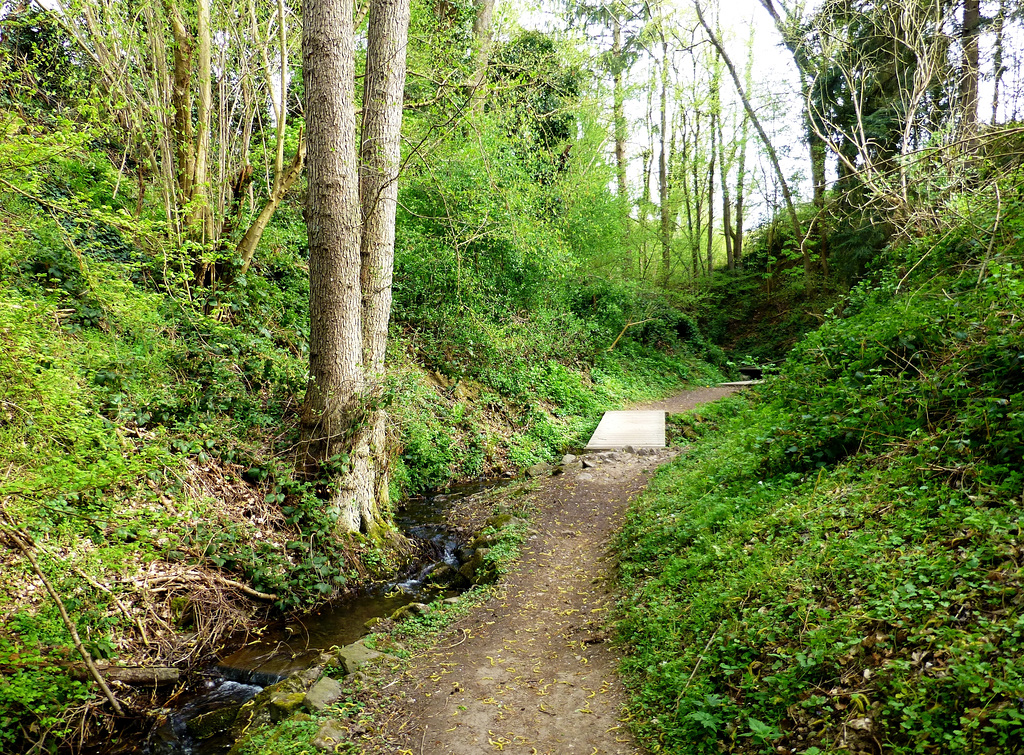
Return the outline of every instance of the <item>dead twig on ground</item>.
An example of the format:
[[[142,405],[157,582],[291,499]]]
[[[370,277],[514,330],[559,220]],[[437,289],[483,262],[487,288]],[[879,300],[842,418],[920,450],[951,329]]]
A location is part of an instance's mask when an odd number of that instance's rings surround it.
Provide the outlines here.
[[[71,636],[76,649],[82,657],[92,677],[118,715],[123,715],[123,709],[100,674],[90,654],[83,644],[75,626],[69,616],[62,600],[39,566],[34,554],[35,544],[31,537],[17,526],[6,510],[0,507],[0,515],[7,524],[0,523],[0,529],[15,545],[23,554],[55,603],[65,626]]]

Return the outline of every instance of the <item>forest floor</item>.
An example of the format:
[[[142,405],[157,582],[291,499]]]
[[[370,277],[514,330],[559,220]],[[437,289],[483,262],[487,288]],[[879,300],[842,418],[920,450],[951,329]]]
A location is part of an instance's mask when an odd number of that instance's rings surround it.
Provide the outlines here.
[[[612,544],[630,500],[644,488],[656,469],[681,451],[669,447],[650,455],[615,452],[592,468],[572,470],[545,480],[532,494],[535,514],[520,559],[492,598],[446,629],[431,647],[410,660],[399,679],[386,686],[376,702],[379,727],[365,752],[458,755],[501,752],[543,754],[615,755],[640,752],[624,717],[624,692],[618,679],[619,649],[609,641],[616,594]],[[735,388],[703,388],[684,392],[666,400],[637,407],[679,413],[730,394]]]

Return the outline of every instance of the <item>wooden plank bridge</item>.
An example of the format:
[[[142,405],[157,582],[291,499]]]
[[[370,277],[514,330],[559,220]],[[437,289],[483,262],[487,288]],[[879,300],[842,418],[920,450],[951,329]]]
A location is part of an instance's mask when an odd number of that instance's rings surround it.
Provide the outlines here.
[[[665,428],[666,411],[637,410],[635,411],[610,411],[606,412],[586,447],[587,450],[604,450],[619,449],[631,446],[635,448],[650,447],[666,447]]]

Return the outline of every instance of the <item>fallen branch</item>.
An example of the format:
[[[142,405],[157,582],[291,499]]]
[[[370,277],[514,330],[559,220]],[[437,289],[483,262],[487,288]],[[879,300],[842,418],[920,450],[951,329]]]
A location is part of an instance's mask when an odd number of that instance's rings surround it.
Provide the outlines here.
[[[636,325],[641,325],[659,318],[648,318],[637,322],[629,321],[627,323],[624,327],[611,346],[606,351],[612,351],[626,331],[629,328]]]
[[[90,673],[117,714],[123,716],[123,710],[97,669],[92,657],[84,646],[74,624],[71,620],[63,602],[50,582],[42,571],[33,553],[34,543],[29,535],[20,530],[6,511],[0,508],[0,514],[10,525],[0,524],[0,528],[25,556],[36,574],[55,603],[65,626],[71,636],[76,649],[82,657]]]
[[[174,667],[131,667],[103,666],[97,668],[101,675],[107,679],[128,685],[143,686],[159,686],[178,682],[180,678],[180,671]],[[86,669],[78,665],[70,667],[70,674],[76,678],[83,678],[86,674]]]
[[[171,588],[167,586],[154,588],[150,585],[177,581],[184,582],[214,582],[240,591],[250,596],[261,600],[272,601],[278,600],[279,595],[275,593],[263,593],[243,583],[216,574],[191,572],[180,574],[171,574],[145,579],[143,585],[152,592],[162,592]]]

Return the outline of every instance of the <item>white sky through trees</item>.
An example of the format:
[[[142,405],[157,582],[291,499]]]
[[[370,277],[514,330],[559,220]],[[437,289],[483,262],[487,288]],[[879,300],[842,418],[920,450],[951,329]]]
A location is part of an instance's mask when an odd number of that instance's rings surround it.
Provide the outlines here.
[[[810,164],[804,139],[797,74],[790,52],[781,46],[781,39],[770,17],[758,0],[701,0],[706,13],[720,17],[723,41],[738,69],[744,69],[750,25],[755,26],[752,99],[779,155],[783,170],[802,201],[811,199]],[[647,88],[653,59],[641,57],[627,73],[628,98],[625,111],[630,133],[628,154],[631,191],[636,192],[641,185],[641,152],[648,147],[649,139],[645,124]],[[1023,45],[1020,23],[1007,21],[998,121],[1003,123],[1024,118],[1024,83],[1021,76],[1020,56]],[[507,31],[515,26],[557,33],[565,32],[564,0],[534,0],[528,3],[499,0],[499,12]],[[985,26],[980,42],[979,120],[984,124],[992,120],[994,32]],[[759,184],[751,195],[750,220],[757,222],[771,213],[764,198],[772,199],[774,181],[766,162],[760,166],[756,161],[750,165]],[[666,14],[682,31],[696,25],[691,0],[666,0]],[[727,72],[723,71],[722,97],[724,107],[742,108]],[[960,11],[957,7],[946,32],[952,39],[955,56]],[[1000,8],[997,0],[982,0],[982,18],[992,19]],[[595,53],[610,46],[610,40],[579,40]],[[762,151],[751,130],[752,156]],[[805,13],[820,5],[820,0],[807,0]],[[1007,13],[1019,8],[1018,2],[1006,2]],[[834,161],[829,160],[829,181],[834,179]]]

